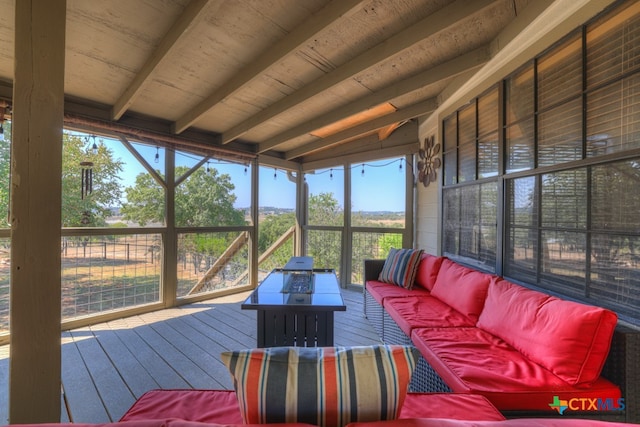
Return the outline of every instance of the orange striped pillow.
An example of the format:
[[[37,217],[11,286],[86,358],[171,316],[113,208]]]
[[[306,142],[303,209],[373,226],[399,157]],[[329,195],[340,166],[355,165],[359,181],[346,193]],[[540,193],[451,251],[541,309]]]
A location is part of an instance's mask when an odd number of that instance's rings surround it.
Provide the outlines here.
[[[232,376],[244,422],[253,424],[264,423],[302,422],[327,427],[341,427],[353,421],[372,421],[396,419],[403,404],[419,352],[414,347],[397,345],[393,346],[378,345],[357,347],[279,347],[242,350],[222,353],[221,357]]]

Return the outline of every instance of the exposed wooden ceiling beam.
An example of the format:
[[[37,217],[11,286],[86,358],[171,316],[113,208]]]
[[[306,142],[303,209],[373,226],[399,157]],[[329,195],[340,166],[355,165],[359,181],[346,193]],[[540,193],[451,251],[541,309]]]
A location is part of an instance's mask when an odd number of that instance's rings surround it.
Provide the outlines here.
[[[168,57],[181,37],[182,37],[201,20],[204,14],[203,11],[207,5],[214,0],[191,0],[181,15],[171,28],[165,35],[156,49],[135,77],[129,86],[115,103],[112,110],[112,120],[119,120],[126,111],[132,104],[140,93],[142,88],[151,78],[163,60]]]
[[[312,142],[296,149],[290,150],[285,153],[285,158],[289,160],[309,154],[319,150],[323,150],[330,147],[372,132],[397,122],[405,121],[435,111],[438,105],[437,100],[432,98],[402,109],[392,113],[343,131],[317,141]]]
[[[280,100],[263,110],[228,130],[222,134],[222,144],[228,143],[241,136],[253,128],[343,81],[348,79],[388,58],[437,33],[478,12],[491,4],[495,0],[479,0],[471,2],[464,0],[458,0],[453,3],[441,9],[403,31],[387,39],[383,42],[316,80],[311,84]]]
[[[349,104],[333,109],[328,113],[288,130],[265,141],[259,145],[258,152],[266,152],[294,138],[310,133],[315,130],[321,128],[342,118],[350,116],[396,98],[410,93],[421,88],[479,67],[486,63],[490,58],[489,46],[485,46],[472,51],[398,82]]]
[[[362,0],[334,0],[327,6],[314,15],[273,46],[265,51],[257,58],[228,81],[180,118],[174,124],[175,132],[180,133],[190,126],[209,110],[258,76],[274,64],[297,49],[318,33],[338,19],[352,11],[360,4]]]

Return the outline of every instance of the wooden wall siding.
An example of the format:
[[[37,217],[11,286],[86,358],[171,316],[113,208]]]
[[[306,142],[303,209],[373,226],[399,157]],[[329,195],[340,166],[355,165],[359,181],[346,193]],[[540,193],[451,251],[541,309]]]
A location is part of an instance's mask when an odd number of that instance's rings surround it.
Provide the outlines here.
[[[244,293],[94,325],[62,333],[62,383],[64,395],[61,401],[62,414],[61,421],[88,422],[96,423],[117,421],[142,394],[151,389],[229,389],[233,387],[228,371],[218,357],[225,350],[256,347],[256,326],[255,311],[240,309],[240,303],[248,294]],[[363,316],[362,303],[362,290],[343,290],[347,311],[335,313],[335,345],[368,345],[379,343],[379,338]],[[0,348],[0,423],[6,423],[8,416],[8,345]]]

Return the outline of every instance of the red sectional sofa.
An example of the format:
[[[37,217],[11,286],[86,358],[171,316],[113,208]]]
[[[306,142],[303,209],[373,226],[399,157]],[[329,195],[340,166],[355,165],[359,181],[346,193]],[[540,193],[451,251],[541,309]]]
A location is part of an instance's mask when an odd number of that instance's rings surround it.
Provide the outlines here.
[[[482,395],[507,415],[532,416],[537,414],[594,418],[617,421],[638,422],[638,332],[629,330],[616,332],[617,315],[609,310],[561,299],[517,285],[497,276],[475,270],[441,257],[423,254],[412,286],[406,288],[379,281],[385,260],[365,260],[364,311],[385,344],[413,344],[422,354],[411,385],[413,391],[470,393]],[[616,373],[607,379],[602,373]],[[612,337],[614,344],[609,360]]]
[[[243,424],[241,414],[234,390],[152,390],[142,395],[117,423],[97,424],[79,423],[34,424],[27,427],[228,427],[257,426],[261,424]],[[518,419],[506,420],[483,396],[458,394],[426,394],[408,393],[399,419],[386,421],[351,422],[345,427],[626,427],[631,424],[570,419]],[[313,427],[309,424],[292,422],[265,424],[271,427]]]

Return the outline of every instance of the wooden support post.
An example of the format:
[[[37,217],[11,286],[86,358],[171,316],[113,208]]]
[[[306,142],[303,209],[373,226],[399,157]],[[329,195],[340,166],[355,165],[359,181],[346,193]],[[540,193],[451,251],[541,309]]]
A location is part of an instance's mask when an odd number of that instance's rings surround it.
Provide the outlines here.
[[[15,61],[12,132],[11,221],[11,274],[9,423],[51,423],[60,421],[61,407],[61,205],[62,137],[64,102],[64,73],[66,0],[22,0],[15,2]]]

